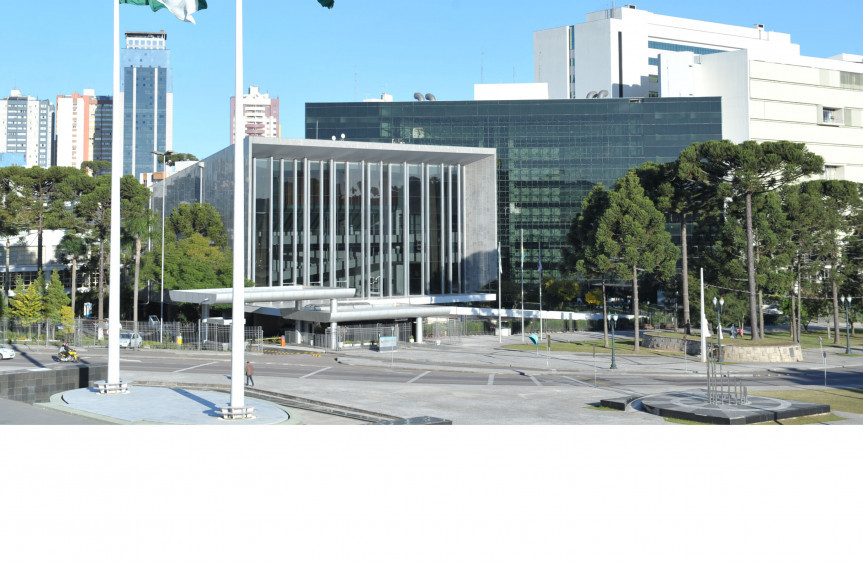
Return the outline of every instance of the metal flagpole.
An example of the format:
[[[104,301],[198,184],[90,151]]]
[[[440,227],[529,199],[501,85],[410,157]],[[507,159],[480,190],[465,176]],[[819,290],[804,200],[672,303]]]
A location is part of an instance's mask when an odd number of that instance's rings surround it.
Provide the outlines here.
[[[539,306],[540,328],[540,338],[543,338],[543,329],[542,306],[542,274],[541,251],[541,240],[539,243],[539,260],[538,264],[539,282]]]
[[[231,332],[231,393],[229,410],[231,418],[243,418],[247,416],[244,403],[244,382],[245,378],[244,361],[244,284],[245,241],[244,220],[244,161],[243,140],[244,136],[242,92],[243,82],[242,0],[236,0],[235,93],[234,177],[233,222],[232,325]]]
[[[501,314],[502,300],[501,296],[502,292],[501,290],[502,276],[502,266],[500,246],[500,242],[498,240],[497,249],[498,269],[499,273],[498,280],[498,323],[499,343],[502,343],[502,312]]]
[[[119,343],[120,321],[120,205],[121,198],[120,183],[122,172],[123,112],[123,96],[120,90],[120,43],[119,2],[114,1],[113,35],[113,82],[112,121],[113,133],[112,146],[110,232],[109,285],[109,297],[108,320],[114,325],[109,325],[108,342],[108,360],[107,389],[118,388],[120,383]]]
[[[702,267],[700,270],[700,304],[701,312],[700,310],[701,322],[701,333],[700,337],[701,343],[701,362],[707,362],[707,352],[706,319],[704,311],[704,292],[703,269]]]
[[[523,229],[521,229],[521,338],[523,344],[524,342],[524,298],[524,250]]]

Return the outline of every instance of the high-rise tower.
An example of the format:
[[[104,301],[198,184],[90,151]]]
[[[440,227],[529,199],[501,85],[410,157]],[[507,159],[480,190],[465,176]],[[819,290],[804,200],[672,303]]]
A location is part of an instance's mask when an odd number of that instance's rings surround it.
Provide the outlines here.
[[[170,66],[170,51],[166,49],[166,31],[154,32],[126,32],[126,46],[121,53],[121,90],[124,94],[123,173],[137,176],[142,173],[157,171],[162,162],[152,152],[170,150],[172,146],[173,101],[172,82],[172,70]]]
[[[54,106],[50,101],[22,95],[21,90],[12,90],[10,96],[0,99],[0,153],[23,154],[27,167],[38,166],[47,168],[52,165],[54,142]]]

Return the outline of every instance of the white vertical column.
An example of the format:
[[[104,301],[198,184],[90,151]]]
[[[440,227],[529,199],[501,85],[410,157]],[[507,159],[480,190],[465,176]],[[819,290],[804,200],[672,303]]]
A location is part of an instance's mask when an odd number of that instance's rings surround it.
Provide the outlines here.
[[[231,391],[230,408],[235,409],[244,408],[244,274],[245,238],[243,206],[244,202],[244,173],[243,134],[244,130],[242,110],[243,70],[242,9],[242,0],[236,0],[236,39],[235,62],[235,112],[234,165],[233,230],[232,316],[233,318],[231,330],[232,342],[231,353]]]
[[[403,268],[403,295],[410,296],[410,281],[409,274],[410,270],[409,266],[410,262],[409,243],[409,214],[410,210],[409,201],[409,184],[408,163],[403,161],[403,171],[401,199],[402,203],[402,246]]]
[[[321,288],[324,284],[324,215],[325,199],[324,182],[324,161],[318,161],[318,176],[319,216],[318,251],[318,283]]]
[[[115,1],[113,19],[113,93],[113,109],[112,119],[113,127],[110,223],[111,227],[110,236],[109,285],[109,306],[108,317],[113,326],[109,326],[108,355],[108,370],[107,381],[110,386],[120,385],[119,345],[120,317],[120,213],[121,200],[120,183],[122,172],[123,126],[123,98],[120,89],[120,72],[119,47],[120,43],[119,10],[119,3]]]
[[[335,288],[338,284],[337,271],[337,238],[336,229],[338,212],[336,191],[337,175],[336,163],[332,159],[329,161],[330,179],[328,190],[330,203],[329,208],[328,243],[325,247],[328,253],[329,265],[328,285]]]
[[[279,223],[278,227],[279,237],[279,247],[277,259],[278,269],[278,280],[279,286],[284,286],[284,203],[284,159],[280,159],[280,170],[278,191],[279,197]]]
[[[452,277],[453,269],[453,227],[452,223],[453,203],[453,194],[454,192],[452,184],[453,179],[452,174],[452,166],[448,166],[446,175],[447,179],[447,186],[446,190],[447,204],[446,208],[447,212],[446,216],[446,220],[448,239],[448,243],[445,250],[446,262],[447,283],[444,289],[446,293],[454,293],[453,281]]]
[[[274,282],[273,271],[273,252],[274,210],[274,205],[275,201],[274,192],[274,160],[272,156],[269,158],[268,191],[269,195],[268,212],[268,233],[263,239],[266,246],[267,268],[267,282],[268,286],[272,286]]]
[[[378,257],[378,277],[377,284],[379,297],[384,297],[383,289],[385,280],[384,269],[384,235],[385,231],[384,218],[384,164],[381,160],[378,167],[379,177],[379,216],[378,239],[379,254]]]
[[[366,222],[368,185],[367,179],[368,173],[368,167],[366,161],[362,160],[360,167],[361,182],[360,191],[361,194],[360,199],[361,204],[360,213],[360,263],[361,280],[359,297],[368,297],[367,290],[368,286],[367,255],[368,257],[366,230],[367,220]]]
[[[303,285],[308,286],[311,280],[310,269],[311,260],[310,256],[311,250],[311,228],[310,224],[311,220],[311,189],[310,166],[309,160],[305,157],[304,161],[303,190],[303,214],[304,218],[303,225]]]
[[[298,236],[299,232],[298,227],[298,213],[299,199],[298,201],[299,187],[297,186],[298,174],[297,168],[299,162],[295,159],[293,162],[293,180],[292,184],[293,206],[292,213],[293,223],[292,227],[293,231],[292,246],[292,284],[295,285],[298,283],[297,276],[297,266]]]
[[[350,214],[351,179],[350,178],[350,161],[345,161],[345,173],[343,182],[344,218],[344,259],[343,266],[344,264],[345,287],[350,287],[350,239],[351,235]]]
[[[441,293],[445,295],[445,275],[446,247],[448,239],[445,227],[446,206],[445,189],[445,166],[442,162],[440,165],[440,188],[439,193],[440,203],[438,207],[440,215],[440,230],[441,234],[440,249],[440,279]]]

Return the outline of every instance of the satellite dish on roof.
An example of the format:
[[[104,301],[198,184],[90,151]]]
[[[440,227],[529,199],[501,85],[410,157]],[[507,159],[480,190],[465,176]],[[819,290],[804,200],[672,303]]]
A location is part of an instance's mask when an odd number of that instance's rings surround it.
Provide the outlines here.
[[[597,93],[596,91],[591,91],[584,97],[587,99],[591,99],[596,97]]]
[[[598,98],[606,98],[609,96],[609,92],[608,91],[603,89],[604,90],[599,91],[599,92],[597,95]]]

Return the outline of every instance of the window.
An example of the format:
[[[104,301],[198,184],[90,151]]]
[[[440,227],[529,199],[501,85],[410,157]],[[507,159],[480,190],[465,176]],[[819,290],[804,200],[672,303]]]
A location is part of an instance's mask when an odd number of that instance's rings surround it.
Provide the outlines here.
[[[819,106],[819,124],[824,125],[839,126],[844,124],[844,109],[838,108]]]
[[[658,83],[658,75],[653,74],[649,74],[651,75],[648,75],[648,81],[651,83]]]

